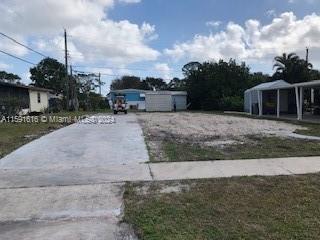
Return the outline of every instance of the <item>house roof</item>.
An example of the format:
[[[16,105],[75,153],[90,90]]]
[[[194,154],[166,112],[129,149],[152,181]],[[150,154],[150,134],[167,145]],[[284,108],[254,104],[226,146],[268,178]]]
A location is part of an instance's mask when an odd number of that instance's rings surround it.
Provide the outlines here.
[[[37,87],[31,86],[22,85],[18,84],[11,83],[0,81],[0,86],[5,86],[17,88],[21,88],[31,90],[38,91],[51,92],[52,90],[44,88]]]
[[[187,95],[187,92],[183,91],[155,91],[149,90],[133,89],[124,89],[122,90],[111,90],[109,94],[112,93],[124,93],[135,92],[149,94],[160,94],[167,95],[165,94],[178,95]]]
[[[316,87],[316,86],[320,87],[320,80],[313,80],[315,81],[305,82],[293,84],[293,86],[298,87]]]
[[[149,92],[151,91],[139,89],[123,89],[121,90],[111,90],[110,93],[122,93],[135,92],[144,93]]]
[[[293,86],[293,85],[288,83],[283,80],[276,80],[276,81],[264,83],[258,85],[250,89],[246,90],[246,92],[249,91],[269,90],[284,89],[288,88],[292,88]]]
[[[186,96],[187,94],[187,92],[183,91],[149,91],[151,92],[147,92],[147,94],[152,95],[182,95]]]

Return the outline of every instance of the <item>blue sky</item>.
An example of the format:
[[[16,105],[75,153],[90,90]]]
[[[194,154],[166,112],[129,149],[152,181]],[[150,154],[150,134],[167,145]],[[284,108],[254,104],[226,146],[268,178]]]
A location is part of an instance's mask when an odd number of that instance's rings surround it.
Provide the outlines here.
[[[199,0],[85,0],[44,0],[3,0],[0,4],[0,8],[4,13],[3,20],[0,24],[0,30],[41,52],[63,61],[63,28],[66,27],[70,35],[69,39],[71,63],[76,66],[82,66],[74,69],[87,71],[104,72],[103,79],[106,83],[103,91],[107,92],[111,79],[124,74],[131,74],[143,77],[148,76],[162,77],[168,80],[174,76],[181,77],[181,66],[190,61],[216,61],[221,58],[227,60],[234,57],[237,61],[246,61],[253,71],[272,72],[272,57],[285,51],[290,52],[295,51],[303,58],[306,45],[310,48],[310,58],[315,67],[320,67],[320,1],[314,0]],[[29,83],[28,76],[30,65],[0,54],[0,68],[20,75],[25,83]],[[41,57],[24,49],[1,37],[0,42],[0,49],[36,63],[40,61]]]

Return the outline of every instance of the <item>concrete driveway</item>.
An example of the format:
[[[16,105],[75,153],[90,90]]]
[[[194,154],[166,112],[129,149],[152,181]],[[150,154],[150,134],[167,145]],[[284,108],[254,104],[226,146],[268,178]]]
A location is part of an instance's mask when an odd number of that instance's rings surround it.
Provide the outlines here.
[[[151,180],[148,165],[142,163],[148,161],[148,154],[141,129],[134,114],[116,116],[116,122],[112,124],[74,124],[56,131],[40,138],[24,146],[0,160],[0,239],[42,239],[66,239],[70,240],[77,239],[130,239],[132,235],[129,229],[124,226],[119,226],[118,221],[121,216],[122,199],[124,180]]]

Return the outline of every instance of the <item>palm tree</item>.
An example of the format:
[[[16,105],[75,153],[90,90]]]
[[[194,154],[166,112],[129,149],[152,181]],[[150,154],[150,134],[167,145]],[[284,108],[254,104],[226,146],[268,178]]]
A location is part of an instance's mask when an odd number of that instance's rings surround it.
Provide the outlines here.
[[[290,83],[294,83],[299,82],[308,81],[310,76],[309,75],[310,71],[312,68],[312,64],[309,63],[304,60],[299,58],[295,53],[291,53],[289,54],[283,53],[282,56],[278,56],[274,58],[275,62],[273,66],[273,68],[277,70],[273,76],[273,77],[277,79],[282,79]]]
[[[283,73],[290,70],[295,63],[299,60],[299,58],[295,53],[291,53],[287,55],[286,53],[283,53],[282,56],[277,56],[274,58],[275,62],[275,63],[273,66],[273,68],[276,68],[276,72],[281,73]]]

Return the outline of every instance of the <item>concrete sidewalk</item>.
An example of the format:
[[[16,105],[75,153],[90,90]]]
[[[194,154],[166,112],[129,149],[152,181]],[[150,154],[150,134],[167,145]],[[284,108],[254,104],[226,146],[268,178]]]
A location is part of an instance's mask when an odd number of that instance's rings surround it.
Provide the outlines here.
[[[189,179],[212,178],[243,176],[252,176],[256,175],[267,176],[283,175],[306,174],[320,172],[320,157],[295,157],[291,158],[283,158],[263,159],[241,160],[206,161],[198,162],[183,162],[161,163],[157,163],[149,164],[153,180],[174,180]]]

